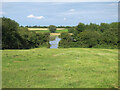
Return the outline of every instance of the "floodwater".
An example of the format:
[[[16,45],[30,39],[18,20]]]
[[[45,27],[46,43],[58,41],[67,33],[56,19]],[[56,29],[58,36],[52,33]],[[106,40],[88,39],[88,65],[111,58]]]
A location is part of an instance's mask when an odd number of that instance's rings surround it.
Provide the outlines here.
[[[58,48],[59,41],[62,39],[60,38],[57,36],[56,35],[55,40],[51,41],[49,41],[50,45],[50,48]]]

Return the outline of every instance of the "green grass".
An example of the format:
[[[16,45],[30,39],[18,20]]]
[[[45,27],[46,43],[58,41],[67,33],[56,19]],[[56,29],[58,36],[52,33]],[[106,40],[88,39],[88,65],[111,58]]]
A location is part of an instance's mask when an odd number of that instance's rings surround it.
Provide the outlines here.
[[[56,33],[67,32],[68,32],[68,29],[64,29],[66,30],[56,30]],[[33,30],[36,32],[43,32],[41,33],[47,32],[51,32],[48,30]]]
[[[106,88],[117,87],[118,81],[118,50],[114,49],[97,49],[79,48],[59,49],[38,48],[34,49],[24,50],[3,50],[2,58],[2,71],[3,78],[2,80],[2,84],[3,88]]]
[[[64,29],[66,30],[56,30],[57,33],[66,32],[68,32],[68,29]]]
[[[51,32],[48,30],[33,30],[36,32],[43,32],[41,33],[47,32]]]

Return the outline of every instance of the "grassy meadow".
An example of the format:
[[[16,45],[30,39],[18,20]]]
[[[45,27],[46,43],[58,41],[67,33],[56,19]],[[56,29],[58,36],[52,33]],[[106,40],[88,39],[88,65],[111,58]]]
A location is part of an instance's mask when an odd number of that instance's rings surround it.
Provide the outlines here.
[[[33,30],[31,31],[36,30],[34,31],[39,30],[50,30],[47,28],[28,28],[28,30]],[[65,28],[56,28],[56,30],[65,30]]]
[[[28,28],[28,30],[38,32],[43,32],[41,33],[47,32],[51,32],[47,29],[49,28]],[[68,29],[62,28],[57,28],[56,31],[56,33],[67,32],[68,32]]]
[[[68,32],[68,29],[64,29],[66,30],[56,30],[56,33],[67,32]],[[43,32],[41,33],[47,32],[51,32],[48,30],[33,30],[36,32]]]
[[[38,48],[34,48],[36,49],[18,50],[3,50],[2,53],[2,75],[3,79],[2,80],[2,84],[3,88],[113,88],[117,87],[118,81],[118,50],[116,49],[104,49],[84,48],[76,48],[58,49]]]

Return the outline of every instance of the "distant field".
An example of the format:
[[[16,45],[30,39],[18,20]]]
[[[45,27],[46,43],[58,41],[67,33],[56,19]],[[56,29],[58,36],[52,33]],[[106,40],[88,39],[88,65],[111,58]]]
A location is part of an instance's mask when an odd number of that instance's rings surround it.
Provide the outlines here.
[[[28,28],[28,30],[48,30],[48,28]]]
[[[67,32],[68,32],[68,29],[63,29],[65,30],[56,30],[56,33]],[[41,32],[51,32],[48,30],[32,30],[30,31]]]
[[[118,87],[118,50],[116,49],[97,49],[79,48],[59,49],[38,48],[34,49],[18,50],[3,50],[2,53],[2,87],[5,88],[114,88]]]
[[[59,33],[64,32],[68,32],[68,29],[63,29],[65,30],[57,30],[55,31]]]
[[[57,36],[55,35],[60,35],[62,33],[51,33],[49,34],[55,36],[53,35]],[[74,34],[70,33],[68,34],[72,35]]]
[[[51,32],[48,30],[33,30],[36,32],[43,32],[41,33],[47,32]],[[31,31],[32,31],[32,30],[31,29]]]
[[[28,28],[28,30],[50,30],[47,28]],[[55,30],[65,30],[65,28],[58,28]]]

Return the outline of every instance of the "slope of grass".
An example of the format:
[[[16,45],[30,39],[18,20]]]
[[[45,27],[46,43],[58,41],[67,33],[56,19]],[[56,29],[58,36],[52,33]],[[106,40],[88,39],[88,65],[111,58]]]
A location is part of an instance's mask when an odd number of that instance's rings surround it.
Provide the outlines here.
[[[3,65],[2,71],[3,70],[2,74],[3,76],[3,85],[2,83],[3,88],[86,88],[106,88],[117,87],[118,81],[118,54],[117,50],[113,49],[97,49],[79,48],[59,49],[35,48],[37,49],[21,50],[3,50],[3,55],[2,59]]]

